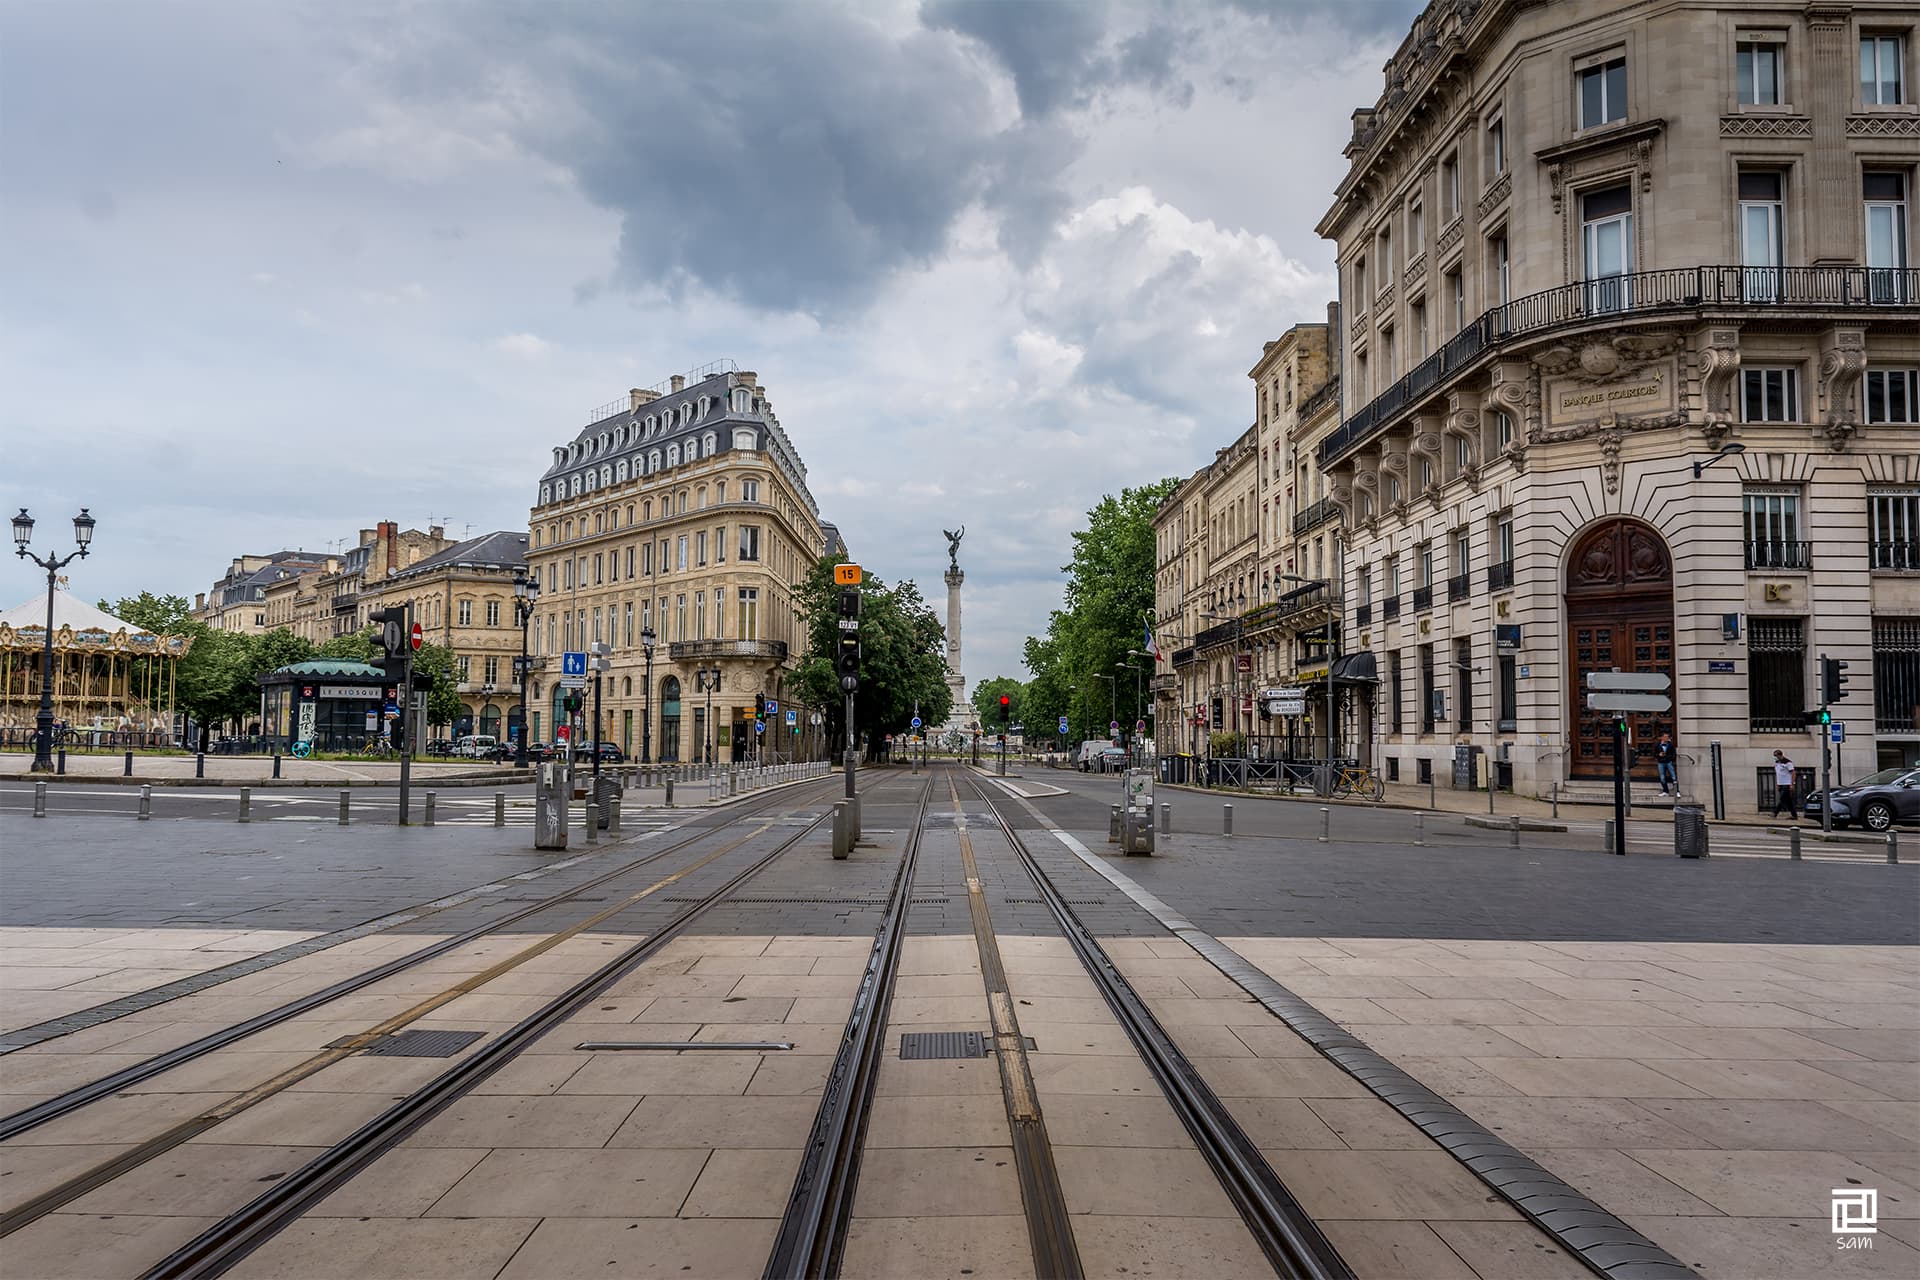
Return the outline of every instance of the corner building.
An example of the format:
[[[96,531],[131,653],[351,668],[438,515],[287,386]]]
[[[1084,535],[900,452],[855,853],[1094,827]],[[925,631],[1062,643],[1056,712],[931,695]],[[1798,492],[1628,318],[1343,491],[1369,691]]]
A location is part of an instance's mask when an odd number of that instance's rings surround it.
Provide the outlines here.
[[[1632,717],[1636,779],[1652,780],[1651,742],[1674,731],[1685,790],[1706,796],[1711,743],[1721,744],[1730,810],[1771,801],[1770,753],[1782,748],[1810,775],[1821,753],[1802,712],[1819,705],[1818,655],[1846,660],[1844,776],[1920,757],[1920,281],[1913,264],[1912,208],[1920,119],[1915,103],[1915,9],[1909,4],[1435,0],[1388,63],[1382,98],[1354,114],[1348,172],[1318,230],[1339,246],[1343,422],[1317,448],[1345,524],[1343,634],[1376,658],[1377,684],[1344,704],[1348,747],[1403,781],[1492,773],[1529,793],[1603,786],[1612,766],[1609,721],[1584,710],[1584,675],[1612,669],[1670,675],[1673,711]]]
[[[807,707],[793,705],[785,685],[807,642],[794,589],[823,554],[826,536],[799,456],[753,374],[724,361],[606,406],[567,444],[555,447],[531,514],[528,562],[541,588],[530,630],[530,731],[535,741],[552,741],[555,725],[564,724],[559,654],[610,644],[612,670],[603,680],[599,739],[659,761],[719,760],[807,758],[821,748]],[[754,733],[755,694],[780,702],[762,744]],[[582,722],[592,727],[592,683],[588,683]],[[644,632],[654,633],[650,687]],[[795,710],[797,734],[786,724],[786,711]],[[720,673],[710,692],[703,671]]]

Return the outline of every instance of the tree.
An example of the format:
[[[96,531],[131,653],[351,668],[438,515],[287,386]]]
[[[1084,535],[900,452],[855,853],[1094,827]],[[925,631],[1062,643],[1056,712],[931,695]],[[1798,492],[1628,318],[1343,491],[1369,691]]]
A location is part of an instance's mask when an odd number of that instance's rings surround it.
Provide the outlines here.
[[[426,642],[414,655],[413,670],[416,675],[431,674],[435,682],[427,694],[426,715],[429,724],[437,727],[447,725],[466,714],[466,708],[457,693],[453,654],[450,648]]]
[[[333,637],[322,644],[316,651],[317,657],[342,661],[369,663],[375,662],[375,649],[372,629],[366,629]]]
[[[1029,725],[1051,727],[1060,715],[1069,716],[1073,740],[1105,736],[1109,718],[1119,721],[1125,733],[1136,719],[1145,719],[1150,705],[1145,678],[1138,682],[1121,664],[1147,665],[1148,659],[1129,658],[1129,651],[1144,648],[1146,620],[1153,614],[1155,573],[1153,519],[1159,505],[1180,481],[1169,479],[1104,497],[1088,513],[1087,527],[1073,534],[1074,546],[1062,608],[1051,613],[1045,636],[1027,638],[1023,656],[1032,674],[1023,711]]]
[[[98,607],[127,623],[131,627],[142,629],[158,635],[191,635],[202,625],[192,619],[190,603],[184,595],[156,595],[146,590],[136,596],[123,598],[116,602],[100,599]]]
[[[907,733],[916,705],[924,724],[941,723],[951,711],[951,694],[945,682],[944,628],[911,581],[889,587],[879,578],[869,574],[862,585],[861,644],[861,682],[856,700],[855,729],[867,738],[869,755],[885,733]],[[805,702],[824,709],[830,743],[845,743],[844,695],[834,663],[839,634],[839,587],[832,582],[833,565],[846,561],[844,554],[817,563],[796,591],[810,647],[790,681]]]
[[[1004,724],[1023,724],[1025,686],[1019,681],[1010,677],[999,676],[982,680],[976,687],[972,702],[984,730],[999,732]],[[1006,716],[1002,712],[998,700],[1004,695],[1010,699]]]

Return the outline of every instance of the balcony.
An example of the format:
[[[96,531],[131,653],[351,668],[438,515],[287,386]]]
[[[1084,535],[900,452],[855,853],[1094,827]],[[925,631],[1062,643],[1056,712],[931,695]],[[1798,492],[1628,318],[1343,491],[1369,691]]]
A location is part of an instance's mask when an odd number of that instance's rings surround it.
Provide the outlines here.
[[[1293,532],[1297,535],[1303,534],[1331,520],[1339,518],[1339,507],[1329,498],[1323,498],[1296,514],[1293,519]]]
[[[1447,599],[1449,603],[1457,602],[1465,600],[1469,597],[1471,586],[1471,573],[1463,572],[1449,578],[1447,584]]]
[[[332,613],[352,612],[357,606],[357,595],[353,593],[332,596],[330,608]]]
[[[1383,598],[1380,604],[1380,616],[1382,621],[1394,619],[1401,615],[1401,601],[1399,595]]]
[[[668,659],[675,661],[739,658],[784,661],[788,655],[788,645],[784,641],[715,639],[674,642],[668,646]]]
[[[1489,566],[1487,572],[1488,591],[1499,591],[1512,588],[1514,584],[1514,562],[1510,559]]]
[[[1745,561],[1747,570],[1790,570],[1805,571],[1811,569],[1811,543],[1807,541],[1766,541],[1745,543]]]
[[[1356,605],[1355,612],[1356,625],[1365,626],[1369,625],[1373,619],[1373,607],[1371,603]]]
[[[1298,421],[1307,424],[1330,403],[1337,402],[1340,394],[1340,380],[1337,374],[1299,404]]]
[[[1413,589],[1412,608],[1416,613],[1432,608],[1434,596],[1434,588],[1430,586],[1421,586]]]
[[[1901,572],[1920,572],[1920,540],[1880,541],[1869,543],[1871,569]]]
[[[1191,665],[1196,659],[1196,651],[1194,647],[1188,647],[1174,651],[1171,657],[1171,663],[1176,667]]]
[[[1860,308],[1914,309],[1920,302],[1920,268],[1796,267],[1758,269],[1733,266],[1701,266],[1656,270],[1575,283],[1535,293],[1489,309],[1385,391],[1347,417],[1320,445],[1320,463],[1326,469],[1386,429],[1409,409],[1509,343],[1612,318],[1707,310],[1847,310],[1857,315]]]

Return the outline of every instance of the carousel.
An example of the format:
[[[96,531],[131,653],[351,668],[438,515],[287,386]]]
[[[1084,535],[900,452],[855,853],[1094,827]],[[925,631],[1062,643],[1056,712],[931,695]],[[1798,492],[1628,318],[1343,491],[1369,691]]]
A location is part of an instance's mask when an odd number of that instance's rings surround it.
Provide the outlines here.
[[[176,668],[193,643],[190,636],[157,635],[128,624],[66,592],[56,591],[53,598],[53,712],[61,741],[107,747],[166,746],[174,739]],[[31,746],[40,703],[46,635],[46,597],[40,596],[0,614],[0,740],[7,747]]]

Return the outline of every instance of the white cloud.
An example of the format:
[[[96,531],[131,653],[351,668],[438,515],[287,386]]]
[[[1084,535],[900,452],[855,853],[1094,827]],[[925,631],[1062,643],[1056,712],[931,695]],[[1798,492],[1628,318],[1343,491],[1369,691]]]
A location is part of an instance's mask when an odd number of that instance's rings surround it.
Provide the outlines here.
[[[496,338],[491,345],[494,350],[517,357],[532,359],[545,357],[553,350],[554,344],[532,333],[520,332]]]

